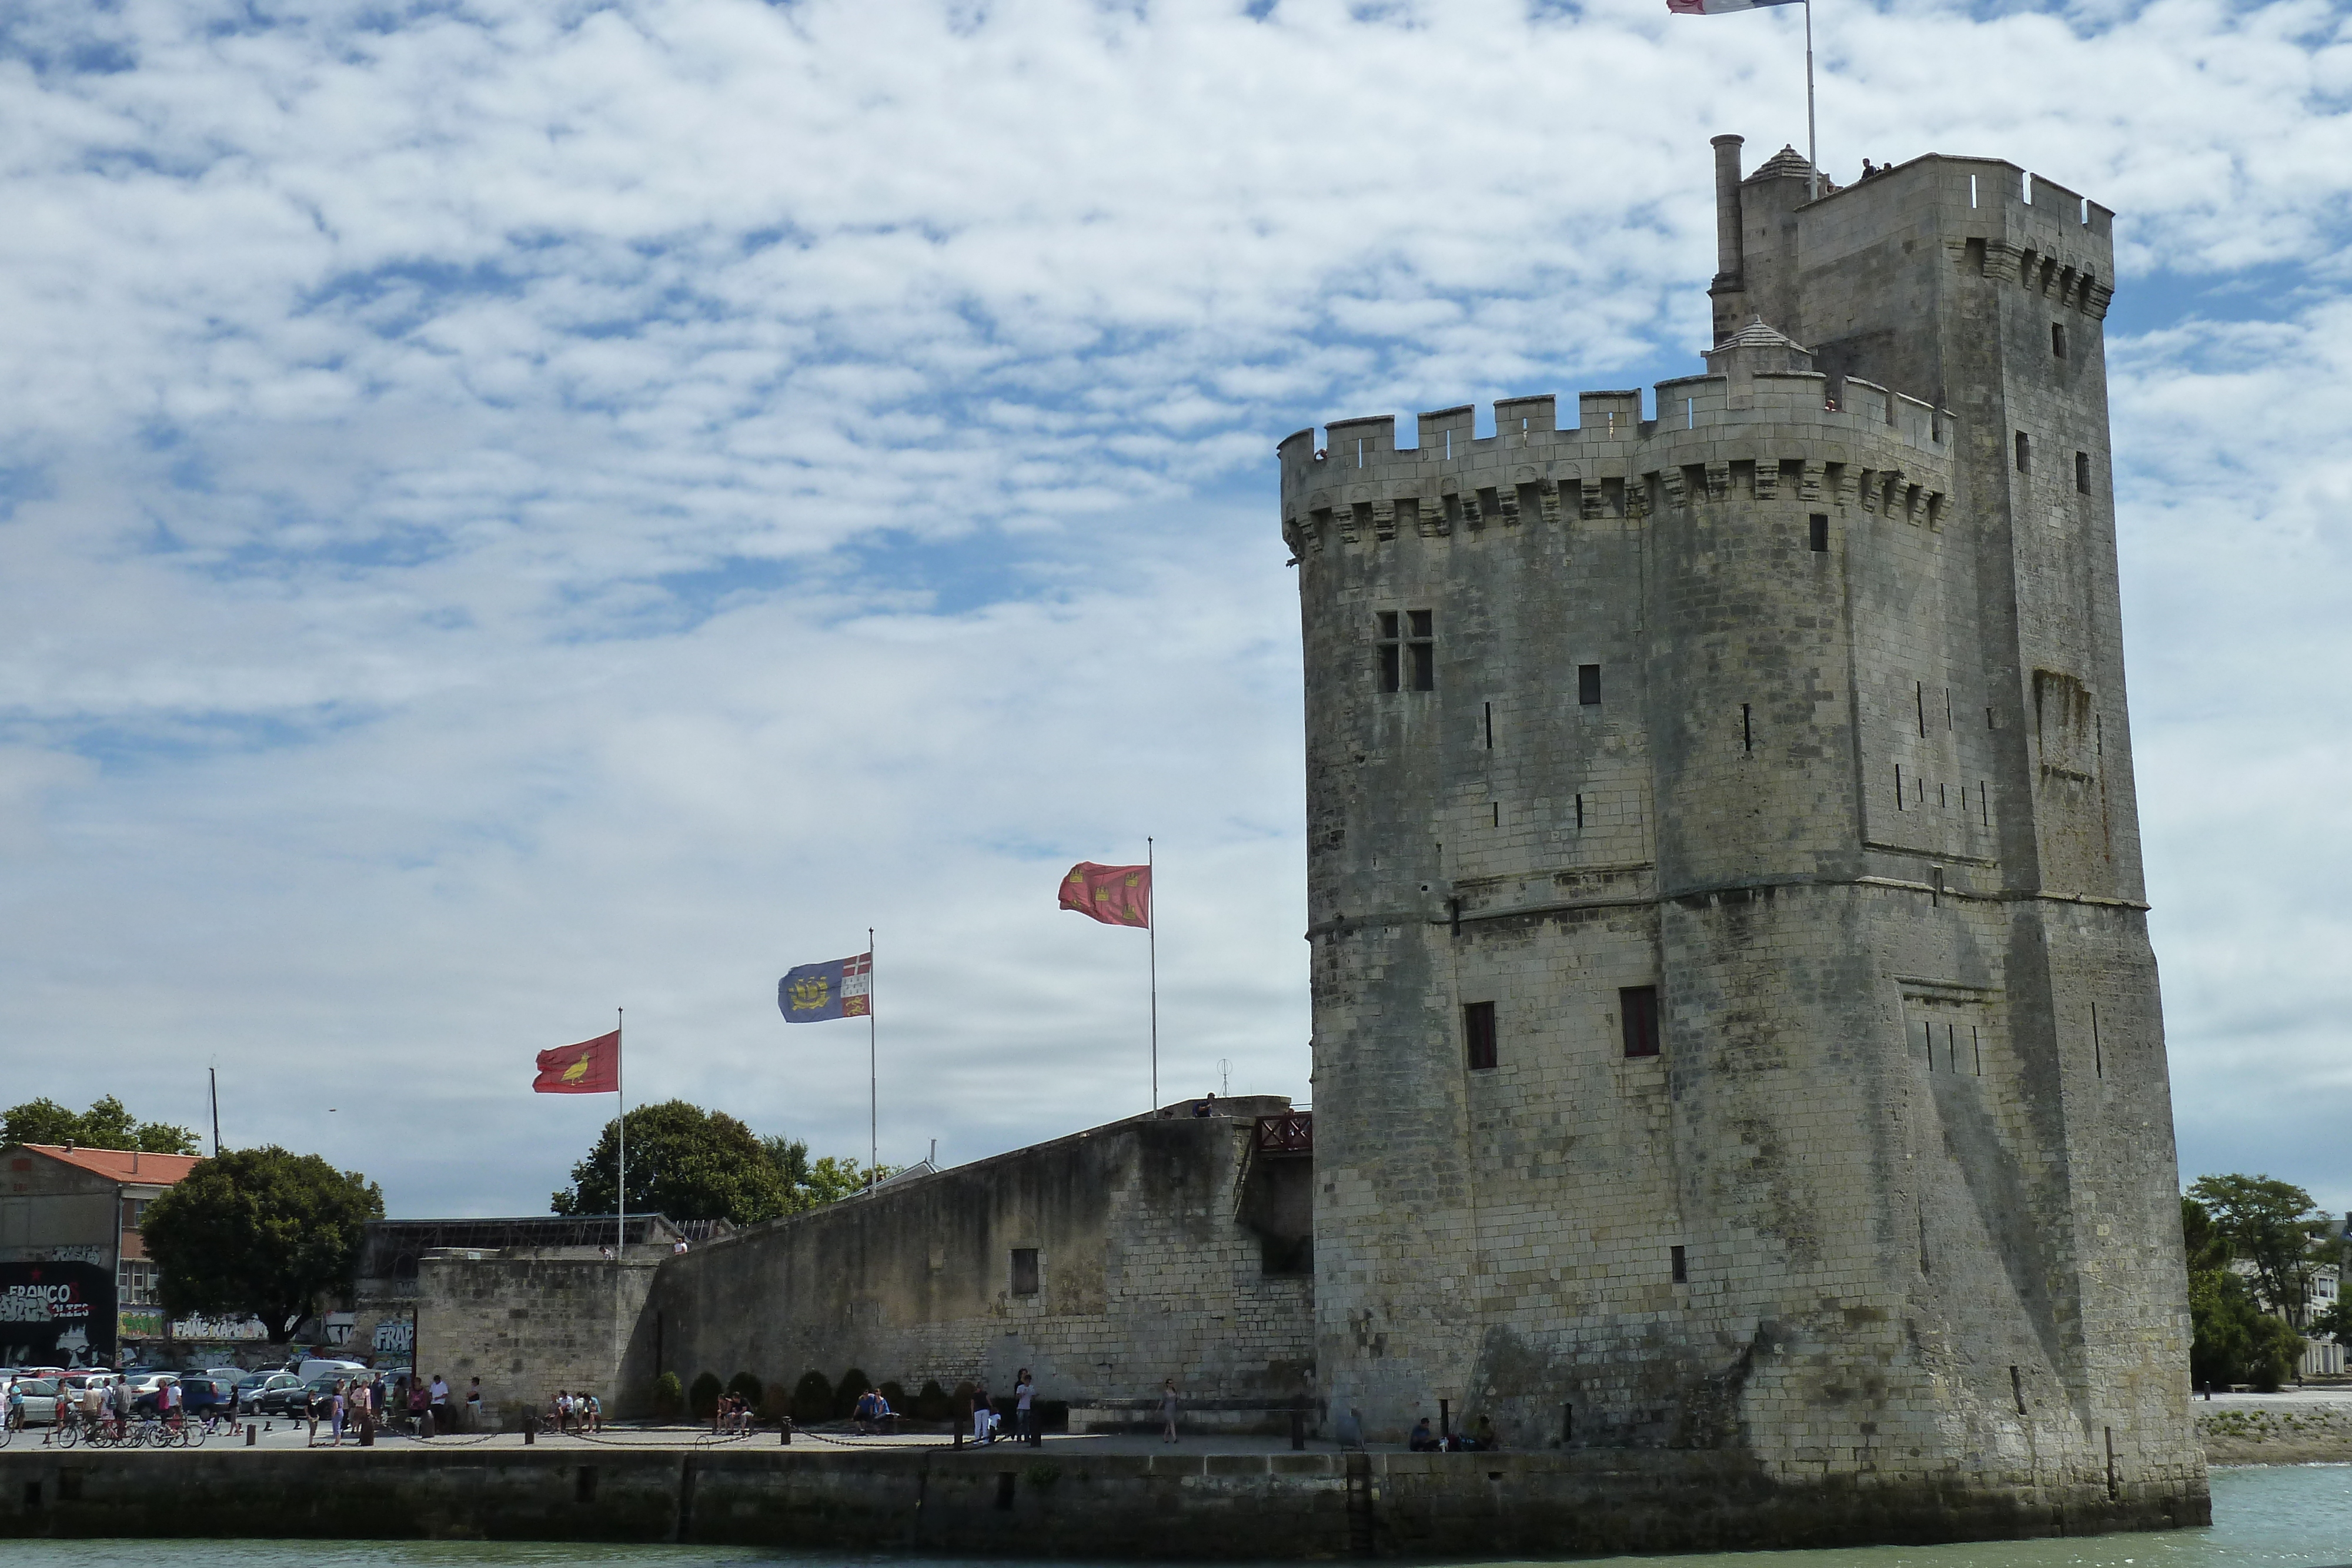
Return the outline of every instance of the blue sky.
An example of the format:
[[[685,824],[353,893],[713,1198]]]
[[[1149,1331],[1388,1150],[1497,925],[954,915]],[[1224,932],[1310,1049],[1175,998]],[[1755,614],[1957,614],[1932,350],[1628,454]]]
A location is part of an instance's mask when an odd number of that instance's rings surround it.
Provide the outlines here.
[[[1145,1099],[1142,944],[1054,910],[1053,880],[1070,861],[1162,855],[1162,1084],[1307,1094],[1297,612],[1274,514],[1273,442],[1328,418],[1640,382],[1696,370],[1712,253],[1707,136],[1741,131],[1753,162],[1804,133],[1796,16],[1673,18],[1649,5],[678,3],[121,4],[19,5],[0,25],[0,618],[2,1088],[201,1121],[205,1068],[220,1065],[228,1138],[320,1147],[382,1179],[395,1214],[537,1211],[604,1112],[523,1092],[530,1053],[630,1018],[633,1093],[689,1096],[845,1154],[865,1141],[863,1031],[777,1023],[773,977],[878,937],[885,1158],[966,1158],[1140,1108]],[[2050,9],[1823,3],[1822,149],[1832,175],[1933,150],[2007,158],[2116,208],[2123,274],[2109,326],[2133,706],[2185,1171],[2263,1168],[2352,1207],[2347,1166],[2346,620],[2352,55],[2341,6],[2175,3]]]

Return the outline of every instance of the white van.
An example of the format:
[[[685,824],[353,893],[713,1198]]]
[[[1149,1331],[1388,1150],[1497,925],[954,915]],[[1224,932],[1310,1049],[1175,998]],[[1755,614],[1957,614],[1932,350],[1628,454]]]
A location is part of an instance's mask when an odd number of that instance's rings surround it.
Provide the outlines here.
[[[296,1369],[296,1375],[306,1383],[322,1375],[332,1375],[347,1377],[355,1376],[369,1371],[362,1364],[351,1360],[313,1358],[303,1360]]]

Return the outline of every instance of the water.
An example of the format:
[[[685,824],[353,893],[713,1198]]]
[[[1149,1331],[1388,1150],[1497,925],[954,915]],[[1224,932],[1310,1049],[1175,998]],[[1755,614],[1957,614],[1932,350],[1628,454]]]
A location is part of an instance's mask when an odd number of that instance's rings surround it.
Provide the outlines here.
[[[2205,1529],[2042,1541],[1605,1560],[1626,1568],[2324,1568],[2352,1567],[2352,1465],[2245,1467],[2211,1472],[2214,1524]],[[782,1568],[917,1568],[971,1560],[694,1547],[583,1545],[551,1543],[131,1541],[12,1541],[0,1552],[6,1568],[151,1568],[161,1560],[177,1568],[675,1568],[771,1564]],[[991,1568],[1002,1568],[1002,1558],[976,1560]]]

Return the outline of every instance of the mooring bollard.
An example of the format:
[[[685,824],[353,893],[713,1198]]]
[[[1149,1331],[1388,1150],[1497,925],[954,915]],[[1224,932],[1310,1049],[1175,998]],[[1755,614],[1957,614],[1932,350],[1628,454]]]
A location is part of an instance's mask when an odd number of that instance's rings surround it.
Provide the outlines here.
[[[362,1422],[360,1427],[359,1446],[364,1448],[374,1447],[375,1433],[373,1422]]]
[[[246,1446],[250,1447],[256,1446],[257,1440],[258,1427],[257,1423],[248,1423],[246,1429]]]
[[[1295,1409],[1290,1412],[1290,1448],[1297,1452],[1306,1448],[1305,1413],[1301,1410]]]
[[[535,1426],[527,1423],[522,1429],[523,1446],[535,1446]]]
[[[793,1421],[787,1416],[780,1419],[780,1446],[791,1446],[793,1436]]]

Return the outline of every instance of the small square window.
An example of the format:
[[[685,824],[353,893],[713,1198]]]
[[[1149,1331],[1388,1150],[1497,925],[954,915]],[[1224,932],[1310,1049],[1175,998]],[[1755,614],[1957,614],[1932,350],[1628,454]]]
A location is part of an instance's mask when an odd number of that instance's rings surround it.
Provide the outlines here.
[[[1473,1071],[1494,1069],[1497,1064],[1497,1049],[1495,1003],[1491,1001],[1466,1003],[1463,1009],[1467,1065]]]
[[[1674,1245],[1670,1249],[1671,1274],[1673,1283],[1687,1283],[1687,1270],[1685,1249],[1680,1245]]]
[[[1011,1252],[1011,1293],[1016,1296],[1034,1296],[1039,1292],[1039,1251],[1035,1249],[1013,1249]]]
[[[2067,356],[2066,336],[2064,325],[2053,322],[2051,329],[2052,340],[2052,350],[2054,357],[2063,359]]]
[[[1809,520],[1809,548],[1816,552],[1826,552],[1829,548],[1829,517],[1825,514],[1811,514]]]
[[[1601,675],[1602,667],[1596,664],[1580,665],[1578,671],[1578,689],[1580,705],[1596,706],[1601,703]]]
[[[1399,614],[1394,612],[1382,612],[1378,614],[1379,635],[1383,639],[1395,641],[1399,636]]]
[[[1624,1055],[1628,1058],[1653,1057],[1661,1054],[1661,1048],[1656,988],[1654,985],[1621,988],[1619,995]]]
[[[2026,433],[2021,431],[2016,433],[2014,437],[2015,468],[2018,473],[2031,473],[2031,451],[2030,439]]]
[[[1433,645],[1426,642],[1416,642],[1406,644],[1411,657],[1410,673],[1410,687],[1416,691],[1433,691]]]
[[[1433,612],[1426,610],[1409,611],[1408,615],[1411,636],[1416,639],[1430,639],[1433,635]]]
[[[2076,451],[2075,455],[2075,485],[2078,492],[2088,494],[2092,490],[2090,457],[2087,452]]]

